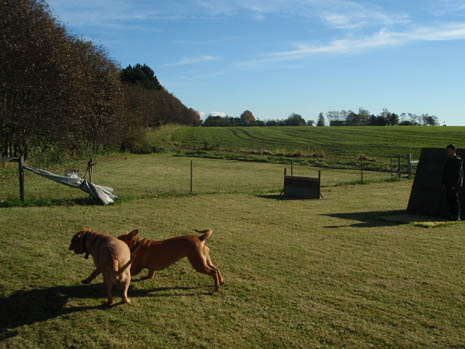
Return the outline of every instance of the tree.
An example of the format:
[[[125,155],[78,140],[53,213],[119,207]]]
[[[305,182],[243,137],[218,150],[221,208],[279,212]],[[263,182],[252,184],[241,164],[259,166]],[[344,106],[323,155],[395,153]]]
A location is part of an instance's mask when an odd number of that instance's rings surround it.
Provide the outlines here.
[[[292,113],[285,121],[285,125],[288,126],[305,126],[306,124],[306,123],[302,116],[298,114],[294,113]]]
[[[133,67],[130,65],[121,71],[121,81],[125,83],[130,84],[141,86],[145,89],[158,90],[162,88],[158,80],[153,71],[150,67],[146,65],[142,65],[138,63]]]
[[[315,125],[315,121],[313,120],[307,120],[307,126],[309,126],[313,127]]]
[[[247,110],[241,114],[240,118],[242,125],[246,126],[250,126],[251,125],[255,122],[255,118],[251,111]]]
[[[325,120],[324,115],[321,111],[318,117],[317,126],[325,126]]]

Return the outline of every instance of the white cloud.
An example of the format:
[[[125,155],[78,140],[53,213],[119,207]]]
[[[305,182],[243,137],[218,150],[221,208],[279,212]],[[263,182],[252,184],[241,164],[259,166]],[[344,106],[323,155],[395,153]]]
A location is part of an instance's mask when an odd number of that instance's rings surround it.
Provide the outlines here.
[[[319,54],[343,54],[354,53],[369,49],[379,48],[404,45],[410,42],[431,41],[465,40],[465,23],[457,23],[453,24],[446,24],[435,27],[413,27],[409,31],[399,32],[382,29],[370,35],[358,38],[347,38],[334,40],[324,45],[317,45],[310,43],[299,44],[294,48],[290,50],[266,53],[254,59],[240,63],[238,65],[255,65],[260,63],[271,62],[297,60],[307,58]]]
[[[203,121],[204,120],[209,116],[218,116],[223,117],[227,116],[227,113],[225,112],[199,112],[200,117]]]
[[[227,116],[226,112],[210,112],[209,115],[214,116],[218,116],[223,117]]]
[[[218,57],[206,55],[202,56],[192,57],[182,57],[179,61],[171,63],[165,64],[165,66],[174,66],[187,65],[198,64],[213,61],[218,60]]]

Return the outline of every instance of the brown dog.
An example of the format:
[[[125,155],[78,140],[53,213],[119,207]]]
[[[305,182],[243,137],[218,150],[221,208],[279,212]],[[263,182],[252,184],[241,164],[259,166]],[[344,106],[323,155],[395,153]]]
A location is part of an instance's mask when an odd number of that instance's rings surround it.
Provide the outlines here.
[[[91,253],[96,268],[87,279],[82,280],[82,283],[88,284],[101,273],[103,274],[104,283],[108,298],[106,304],[109,305],[112,303],[112,289],[114,285],[119,288],[123,288],[123,295],[122,300],[124,304],[130,302],[127,296],[127,292],[131,278],[130,267],[134,257],[131,260],[131,254],[128,245],[110,235],[96,232],[84,228],[74,236],[68,249],[73,251],[77,254],[81,254],[86,253],[86,260]],[[133,254],[136,256],[138,250]]]
[[[212,230],[196,231],[203,234],[201,236],[191,235],[186,235],[159,241],[155,241],[137,238],[138,230],[135,230],[129,233],[125,233],[117,238],[125,242],[132,251],[137,249],[139,252],[135,258],[131,267],[131,274],[136,275],[144,268],[149,269],[147,278],[152,278],[156,270],[161,270],[169,266],[182,258],[187,257],[193,268],[198,272],[212,276],[215,282],[215,287],[218,292],[219,284],[224,285],[224,280],[220,272],[212,263],[209,254],[209,248],[205,245],[205,241],[211,236]]]

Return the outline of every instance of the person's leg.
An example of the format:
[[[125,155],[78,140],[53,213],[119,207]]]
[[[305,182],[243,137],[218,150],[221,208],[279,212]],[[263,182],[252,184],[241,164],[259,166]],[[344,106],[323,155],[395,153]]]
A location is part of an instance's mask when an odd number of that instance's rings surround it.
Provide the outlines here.
[[[449,210],[449,218],[453,220],[457,220],[459,217],[459,203],[458,192],[459,191],[448,188],[447,191],[447,198]]]
[[[456,198],[457,214],[457,219],[458,221],[461,220],[462,216],[461,218],[461,208],[460,197],[460,193],[458,190],[456,193]]]

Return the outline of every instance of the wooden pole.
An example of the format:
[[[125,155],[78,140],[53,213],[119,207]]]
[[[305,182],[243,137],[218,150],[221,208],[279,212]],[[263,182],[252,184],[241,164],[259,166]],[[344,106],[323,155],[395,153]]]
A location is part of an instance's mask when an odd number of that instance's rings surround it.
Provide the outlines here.
[[[361,183],[362,185],[364,181],[363,176],[363,158],[361,158],[360,160],[361,164],[360,162],[361,177]]]
[[[24,165],[22,156],[18,160],[19,179],[20,198],[20,199],[23,203],[25,199],[24,190],[24,170],[23,165]]]
[[[91,158],[88,163],[88,168],[87,168],[89,175],[89,180],[91,184],[93,181],[93,166],[95,165],[95,161],[94,163],[92,158]],[[89,192],[89,199],[92,199],[92,196]]]
[[[321,195],[321,170],[319,170],[318,173],[318,199],[320,199]]]
[[[193,192],[193,160],[191,160],[190,163],[190,193],[192,196]]]
[[[408,155],[407,153],[408,163],[408,178],[410,179],[412,175],[412,156],[410,152]]]
[[[291,176],[293,176],[293,160],[291,160]]]
[[[398,173],[397,177],[400,178],[401,176],[401,159],[400,155],[396,156],[398,157]]]
[[[92,161],[94,160],[91,158],[88,163],[89,180],[92,184],[93,180],[93,166],[96,164]]]

